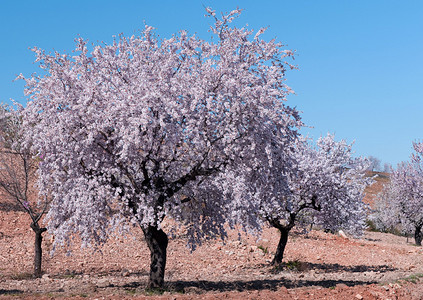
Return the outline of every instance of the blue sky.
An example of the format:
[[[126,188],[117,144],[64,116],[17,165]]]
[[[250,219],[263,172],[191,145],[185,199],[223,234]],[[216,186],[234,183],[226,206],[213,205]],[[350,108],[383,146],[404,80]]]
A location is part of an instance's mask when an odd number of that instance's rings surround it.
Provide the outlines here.
[[[212,21],[204,17],[204,6],[209,6],[218,11],[228,12],[238,6],[245,10],[236,23],[240,26],[248,24],[250,29],[257,30],[261,27],[270,26],[264,38],[275,38],[297,52],[296,62],[300,70],[287,72],[287,82],[297,93],[288,98],[288,103],[302,111],[303,121],[312,128],[303,131],[315,139],[327,132],[335,133],[337,138],[355,142],[354,148],[357,155],[374,156],[385,162],[395,165],[399,162],[408,159],[412,149],[412,141],[423,139],[423,0],[363,0],[231,1],[143,1],[107,1],[56,1],[11,1],[1,0],[0,8],[0,101],[9,102],[10,97],[24,104],[23,82],[12,82],[16,75],[22,73],[28,76],[38,70],[33,53],[27,49],[34,46],[50,51],[70,52],[74,47],[74,40],[78,35],[93,42],[101,41],[112,42],[112,36],[121,33],[131,35],[143,28],[143,22],[156,28],[156,32],[162,37],[167,37],[183,28],[205,39],[209,38],[208,27]]]

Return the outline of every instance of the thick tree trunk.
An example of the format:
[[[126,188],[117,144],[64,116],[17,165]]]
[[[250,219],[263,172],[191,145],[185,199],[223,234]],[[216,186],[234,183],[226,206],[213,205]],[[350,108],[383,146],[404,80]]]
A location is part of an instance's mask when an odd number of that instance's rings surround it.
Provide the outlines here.
[[[149,226],[146,228],[142,228],[148,246],[150,250],[150,255],[151,259],[150,266],[150,273],[149,278],[148,287],[153,289],[162,288],[164,284],[164,279],[166,260],[166,254],[168,242],[168,238],[166,234],[163,230],[159,230],[155,227]]]
[[[415,244],[419,246],[422,246],[423,234],[421,225],[420,227],[416,227],[415,230],[415,235],[414,233],[415,240]]]
[[[46,231],[46,228],[40,228],[38,224],[39,223],[32,223],[31,226],[35,234],[34,251],[34,276],[38,278],[42,276],[42,267],[41,269],[42,263],[42,233]]]
[[[282,228],[278,228],[280,232],[280,238],[275,255],[272,261],[272,265],[278,265],[282,263],[284,252],[288,239],[288,235],[291,228],[290,228],[280,227]]]

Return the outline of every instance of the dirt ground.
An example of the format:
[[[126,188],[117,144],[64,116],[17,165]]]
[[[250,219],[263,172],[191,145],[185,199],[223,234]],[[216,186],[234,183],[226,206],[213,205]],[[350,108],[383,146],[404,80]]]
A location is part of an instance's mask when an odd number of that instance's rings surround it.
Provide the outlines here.
[[[278,233],[273,229],[265,229],[259,241],[255,237],[243,235],[239,238],[237,232],[231,232],[226,245],[219,241],[209,241],[191,253],[182,234],[170,239],[166,272],[166,289],[161,295],[145,291],[149,268],[149,252],[140,230],[134,228],[132,235],[111,240],[98,252],[93,253],[91,249],[80,249],[78,244],[72,247],[72,256],[62,249],[50,257],[51,239],[47,234],[43,242],[44,250],[43,278],[35,279],[31,278],[34,235],[29,226],[29,218],[25,213],[0,206],[0,299],[145,299],[355,299],[423,299],[423,247],[417,247],[405,238],[383,233],[368,232],[360,239],[344,238],[340,236],[319,231],[313,231],[305,235],[294,231],[290,237],[286,250],[283,267],[273,268],[269,263],[276,248]]]

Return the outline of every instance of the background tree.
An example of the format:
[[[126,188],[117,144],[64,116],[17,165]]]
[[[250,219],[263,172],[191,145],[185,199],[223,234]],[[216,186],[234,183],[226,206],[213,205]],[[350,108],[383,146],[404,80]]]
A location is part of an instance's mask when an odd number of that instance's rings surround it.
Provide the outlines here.
[[[368,168],[369,171],[374,171],[378,172],[382,171],[381,162],[381,160],[376,157],[372,156],[369,156],[368,159],[370,163],[369,167]]]
[[[147,26],[141,35],[127,38],[122,35],[110,45],[94,45],[90,54],[86,41],[79,38],[74,56],[60,53],[47,54],[39,49],[33,49],[45,75],[26,78],[26,92],[30,99],[24,111],[25,140],[36,153],[45,155],[39,170],[40,195],[53,195],[53,200],[48,215],[48,228],[55,236],[55,246],[71,241],[72,234],[79,233],[84,245],[100,244],[106,241],[111,231],[119,228],[129,221],[141,227],[151,253],[149,288],[163,287],[168,237],[160,226],[166,215],[189,226],[190,244],[195,245],[205,236],[224,236],[229,197],[225,197],[217,181],[209,180],[240,160],[255,137],[256,130],[270,123],[275,137],[289,134],[298,123],[298,113],[284,104],[285,98],[290,91],[284,82],[285,67],[293,67],[284,60],[293,53],[274,41],[267,42],[261,39],[262,29],[254,36],[251,30],[230,27],[232,20],[240,14],[240,10],[235,10],[218,20],[214,11],[207,9],[208,14],[216,21],[211,28],[213,42],[204,41],[183,31],[169,39],[159,41],[153,36],[152,28]]]
[[[396,228],[405,233],[410,233],[414,234],[415,244],[421,246],[423,238],[423,174],[422,163],[423,147],[421,143],[415,143],[414,146],[416,153],[413,154],[411,161],[402,163],[397,166],[397,169],[392,172],[390,183],[379,196],[376,205],[372,219],[378,229],[383,230]]]
[[[369,220],[373,223],[374,228],[383,232],[398,233],[406,235],[412,232],[412,228],[406,227],[401,223],[400,212],[400,207],[396,205],[392,205],[395,203],[395,198],[398,197],[396,189],[395,190],[391,184],[385,186],[381,192],[377,196],[374,202],[373,207],[373,213],[369,216]]]
[[[392,165],[388,163],[384,163],[383,172],[388,173],[390,173],[392,170]]]
[[[329,135],[317,140],[317,147],[310,146],[305,140],[301,139],[287,152],[279,149],[290,149],[286,147],[267,151],[269,155],[273,154],[272,164],[268,164],[258,161],[242,181],[238,180],[240,185],[245,185],[237,189],[245,192],[239,193],[239,197],[249,198],[249,208],[241,207],[243,213],[235,213],[239,223],[258,228],[256,223],[251,224],[249,220],[255,220],[253,215],[258,212],[264,221],[279,230],[280,238],[272,264],[281,264],[289,233],[295,225],[317,224],[323,228],[335,231],[342,229],[357,236],[366,228],[366,205],[362,202],[364,189],[371,179],[364,177],[368,165],[366,160],[352,157],[351,146],[344,141],[336,142],[333,136]]]
[[[34,277],[41,277],[42,273],[42,235],[47,229],[39,225],[42,217],[46,212],[49,202],[46,198],[38,199],[36,190],[34,185],[37,177],[36,172],[40,161],[33,157],[32,153],[22,146],[21,133],[21,125],[22,121],[20,115],[10,107],[3,105],[0,108],[0,187],[5,193],[7,200],[16,204],[29,215],[32,221],[30,225],[35,234],[34,251]]]

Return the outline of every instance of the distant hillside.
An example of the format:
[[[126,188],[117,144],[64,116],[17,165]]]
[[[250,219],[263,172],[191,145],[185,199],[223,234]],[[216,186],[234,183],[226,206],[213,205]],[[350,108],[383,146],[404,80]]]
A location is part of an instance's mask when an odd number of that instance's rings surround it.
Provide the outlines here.
[[[390,173],[383,172],[367,171],[366,176],[370,177],[374,177],[375,182],[370,186],[369,186],[365,189],[365,193],[364,202],[368,203],[371,206],[373,206],[376,195],[381,192],[384,186],[390,182]]]

